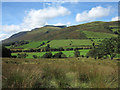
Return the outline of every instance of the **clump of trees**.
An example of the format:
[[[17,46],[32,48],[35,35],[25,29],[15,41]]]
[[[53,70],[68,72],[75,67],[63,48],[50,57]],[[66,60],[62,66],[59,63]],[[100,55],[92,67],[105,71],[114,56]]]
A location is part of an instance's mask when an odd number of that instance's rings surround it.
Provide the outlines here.
[[[109,57],[112,59],[117,55],[115,54],[120,53],[120,48],[119,50],[120,46],[120,38],[109,38],[111,39],[106,39],[102,41],[102,42],[99,46],[95,47],[91,50],[89,52],[87,55],[88,56],[90,56],[96,59],[98,58],[98,59],[106,57],[110,56]]]
[[[52,53],[50,52],[46,53],[41,57],[44,58],[52,58]]]
[[[66,55],[61,52],[55,54],[54,53],[53,58],[66,58]]]
[[[42,57],[43,58],[66,58],[66,55],[61,52],[59,52],[53,55],[51,52],[47,52],[49,53],[45,53]]]
[[[17,55],[19,59],[20,58],[26,58],[28,55],[26,53],[22,53]]]
[[[11,57],[11,53],[10,49],[5,48],[4,46],[0,46],[1,47],[0,50],[0,56],[3,57]],[[1,52],[2,50],[2,54]]]
[[[20,40],[22,41],[16,41],[10,44],[9,43],[9,47],[11,44],[14,48],[15,47],[27,44],[30,42],[28,41]]]
[[[80,51],[76,50],[75,51],[74,53],[75,57],[80,57]]]
[[[38,58],[37,55],[33,55],[33,58]]]

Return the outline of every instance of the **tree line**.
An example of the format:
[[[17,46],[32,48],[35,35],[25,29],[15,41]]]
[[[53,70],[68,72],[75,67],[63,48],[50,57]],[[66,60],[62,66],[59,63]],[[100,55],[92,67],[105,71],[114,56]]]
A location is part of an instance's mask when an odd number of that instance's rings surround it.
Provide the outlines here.
[[[88,49],[92,49],[92,47],[81,47],[71,48],[67,48],[65,49],[61,47],[59,48],[52,48],[48,47],[49,43],[47,46],[43,48],[33,49],[24,50],[20,49],[11,49],[12,54],[13,53],[22,52],[42,52],[55,51],[71,51],[75,50]]]
[[[87,55],[92,57],[96,59],[107,58],[109,58],[110,56],[111,60],[118,54],[120,54],[120,36],[119,36],[116,38],[104,39],[101,44],[100,43],[97,47],[95,46],[94,45],[93,49],[91,49]]]

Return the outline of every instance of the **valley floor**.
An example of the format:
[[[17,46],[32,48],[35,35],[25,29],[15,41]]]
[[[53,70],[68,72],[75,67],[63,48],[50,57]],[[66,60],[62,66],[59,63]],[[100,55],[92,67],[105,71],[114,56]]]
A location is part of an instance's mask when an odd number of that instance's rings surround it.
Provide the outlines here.
[[[119,61],[115,60],[106,59],[102,60],[98,59],[97,60],[90,58],[74,58],[50,59],[43,59],[45,58],[37,59],[28,59],[10,58],[3,58],[2,61],[2,87],[5,88],[118,88],[118,65]]]

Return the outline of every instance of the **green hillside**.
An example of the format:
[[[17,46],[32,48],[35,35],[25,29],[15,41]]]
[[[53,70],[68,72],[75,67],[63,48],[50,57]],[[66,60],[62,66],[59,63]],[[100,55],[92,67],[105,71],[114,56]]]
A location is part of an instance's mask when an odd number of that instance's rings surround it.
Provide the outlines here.
[[[31,40],[35,41],[42,40],[53,40],[68,39],[81,39],[96,38],[109,38],[113,36],[114,37],[115,35],[115,37],[118,35],[113,32],[117,30],[118,30],[118,24],[117,20],[116,22],[107,22],[95,21],[97,22],[92,22],[78,25],[67,27],[62,28],[53,26],[49,26],[45,27],[37,28],[33,30],[26,32],[22,33],[22,32],[12,36],[11,37],[7,39],[2,41],[3,43],[7,43],[15,41],[24,40]]]
[[[102,39],[107,38],[116,37],[118,36],[114,34],[104,33],[99,32],[87,31],[83,31],[87,37],[88,38],[100,38]]]
[[[70,48],[83,47],[92,46],[92,43],[95,43],[96,45],[100,43],[103,39],[65,39],[61,40],[52,40],[48,42],[48,40],[42,41],[31,41],[27,44],[18,46],[11,45],[9,46],[5,46],[8,48],[12,48],[10,49],[14,48],[18,49],[16,48],[20,49],[18,48],[24,49],[39,48],[45,47],[49,44],[51,48],[62,48],[60,47],[65,48]],[[43,44],[44,43],[44,45],[40,45]]]
[[[27,49],[34,48],[38,48],[43,42],[46,43],[47,43],[47,39],[46,41],[33,41],[28,44],[22,45],[14,48],[20,48]]]
[[[74,47],[87,46],[92,45],[92,44],[91,40],[87,39],[70,39],[66,40],[52,40],[52,41],[48,43],[51,47],[52,48],[58,48],[62,47],[65,48],[69,47],[73,47],[76,48]],[[46,46],[45,44],[43,47]]]

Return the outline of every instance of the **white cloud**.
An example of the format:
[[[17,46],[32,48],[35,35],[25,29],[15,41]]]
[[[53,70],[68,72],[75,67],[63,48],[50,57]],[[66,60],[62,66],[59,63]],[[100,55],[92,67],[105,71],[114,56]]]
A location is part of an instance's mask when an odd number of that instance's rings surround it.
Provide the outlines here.
[[[61,26],[66,24],[61,23],[52,24],[55,26]]]
[[[69,26],[71,25],[71,22],[67,22],[66,25]]]
[[[70,11],[65,8],[61,6],[60,6],[56,8],[54,7],[49,7],[44,9],[36,10],[31,10],[28,14],[24,19],[23,24],[22,26],[27,27],[29,27],[31,29],[45,25],[46,22],[51,19],[58,16],[64,16],[70,14]]]
[[[50,3],[44,3],[47,5],[53,5]]]
[[[56,7],[50,7],[38,10],[31,10],[28,12],[24,12],[27,14],[24,18],[22,23],[19,25],[3,25],[2,28],[2,32],[9,34],[8,36],[10,36],[12,34],[22,31],[26,31],[36,28],[44,26],[47,22],[47,21],[51,19],[59,16],[63,16],[67,15],[71,13],[69,10],[64,7],[60,6]],[[3,38],[1,37],[0,37],[1,40]]]
[[[65,23],[58,23],[52,25],[57,26],[67,25],[67,26],[71,25],[71,22],[66,22],[68,23],[63,24]]]
[[[120,17],[116,16],[117,17],[114,17],[110,20],[112,21],[116,21],[120,20]]]
[[[8,34],[0,34],[0,41],[8,37]]]
[[[95,7],[88,11],[85,11],[81,13],[77,13],[76,17],[76,21],[79,22],[91,21],[97,19],[95,18],[99,18],[107,16],[110,14],[110,7],[105,8],[100,6],[96,6],[98,7]]]
[[[3,25],[2,27],[2,31],[3,31],[7,33],[12,33],[20,30],[20,26],[18,25]]]

